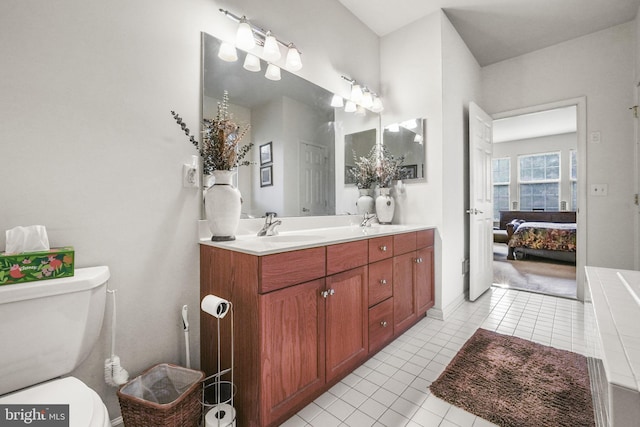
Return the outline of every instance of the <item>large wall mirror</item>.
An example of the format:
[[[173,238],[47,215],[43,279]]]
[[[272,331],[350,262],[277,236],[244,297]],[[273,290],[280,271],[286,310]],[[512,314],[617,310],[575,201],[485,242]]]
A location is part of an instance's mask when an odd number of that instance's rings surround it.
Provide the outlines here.
[[[344,154],[345,135],[372,129],[379,135],[379,115],[368,112],[365,118],[330,107],[332,93],[283,69],[279,82],[264,78],[267,64],[261,60],[261,72],[251,72],[243,68],[245,53],[238,50],[238,61],[226,62],[218,58],[220,40],[203,32],[202,37],[203,56],[202,115],[208,118],[214,117],[225,90],[229,93],[229,109],[235,121],[251,127],[242,143],[253,142],[254,146],[250,155],[254,165],[239,168],[237,184],[243,198],[242,217],[262,217],[267,212],[275,212],[280,216],[331,215],[354,212],[355,208],[351,206],[357,198],[357,191],[344,184],[345,159]]]

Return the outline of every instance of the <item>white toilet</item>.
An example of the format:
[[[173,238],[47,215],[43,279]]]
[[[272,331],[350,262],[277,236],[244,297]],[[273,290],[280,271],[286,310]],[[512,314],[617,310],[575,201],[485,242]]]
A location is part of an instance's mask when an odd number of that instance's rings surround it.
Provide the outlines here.
[[[0,405],[14,404],[29,405],[58,404],[69,404],[69,427],[111,427],[107,409],[96,392],[75,377],[57,378],[69,373],[82,363],[89,354],[100,333],[105,308],[107,280],[110,276],[108,266],[76,269],[73,277],[56,279],[20,284],[0,286],[0,339],[3,349],[0,353]]]

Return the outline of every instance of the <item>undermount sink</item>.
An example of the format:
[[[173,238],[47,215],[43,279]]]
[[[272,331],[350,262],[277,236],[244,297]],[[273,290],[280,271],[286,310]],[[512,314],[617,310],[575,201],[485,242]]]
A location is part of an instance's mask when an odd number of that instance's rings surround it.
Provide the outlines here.
[[[302,243],[305,242],[310,242],[318,240],[323,238],[323,236],[315,235],[308,235],[278,235],[262,237],[258,238],[262,241],[269,242],[293,243],[300,242]]]

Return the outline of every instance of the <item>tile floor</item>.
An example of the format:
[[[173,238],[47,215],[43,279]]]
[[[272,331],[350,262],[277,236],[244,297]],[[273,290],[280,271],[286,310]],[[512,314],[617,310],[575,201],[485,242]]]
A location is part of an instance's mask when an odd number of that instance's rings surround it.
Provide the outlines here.
[[[493,424],[431,395],[428,387],[440,374],[469,337],[480,327],[504,334],[513,335],[547,345],[584,354],[585,349],[583,317],[583,305],[578,301],[507,289],[492,288],[475,302],[465,302],[444,321],[425,318],[336,385],[283,424],[284,427],[330,427],[339,426],[362,427],[370,426],[379,427],[426,427],[430,426],[453,427],[470,427],[493,426]]]

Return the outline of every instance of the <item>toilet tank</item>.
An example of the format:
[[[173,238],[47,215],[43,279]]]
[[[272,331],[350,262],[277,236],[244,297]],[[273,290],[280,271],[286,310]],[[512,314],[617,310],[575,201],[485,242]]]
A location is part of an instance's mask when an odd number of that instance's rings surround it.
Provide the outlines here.
[[[0,395],[69,373],[82,363],[90,352],[100,334],[105,308],[107,280],[111,277],[107,266],[76,269],[73,277],[47,280],[28,283],[0,286],[0,341],[2,348],[0,352]]]

